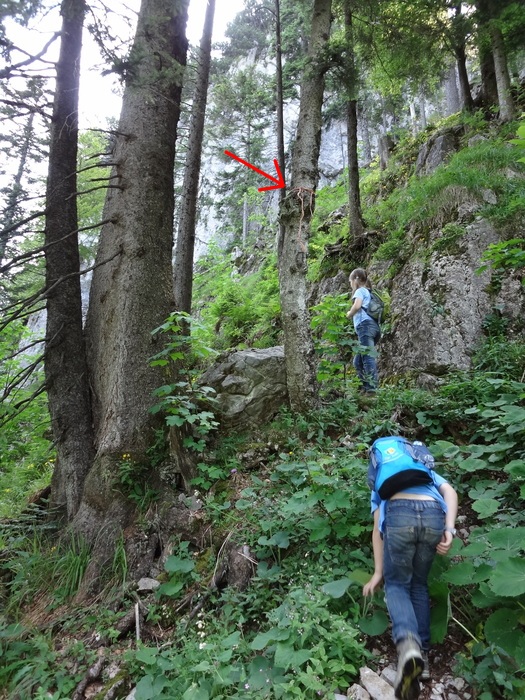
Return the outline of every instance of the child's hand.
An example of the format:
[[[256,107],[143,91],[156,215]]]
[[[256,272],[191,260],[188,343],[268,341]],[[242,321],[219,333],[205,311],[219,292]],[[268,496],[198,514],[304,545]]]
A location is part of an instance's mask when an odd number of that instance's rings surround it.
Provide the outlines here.
[[[446,555],[449,551],[453,540],[453,536],[451,532],[445,531],[443,534],[441,542],[437,545],[436,550],[438,554],[442,555]]]
[[[377,588],[381,585],[383,579],[382,574],[374,573],[370,580],[363,587],[363,596],[370,596],[374,594]]]

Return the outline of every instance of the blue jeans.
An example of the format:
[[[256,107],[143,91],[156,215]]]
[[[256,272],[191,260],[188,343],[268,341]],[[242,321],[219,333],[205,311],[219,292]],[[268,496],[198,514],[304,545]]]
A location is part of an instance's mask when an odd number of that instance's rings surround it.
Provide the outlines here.
[[[396,645],[411,635],[425,652],[430,644],[430,605],[427,580],[436,551],[436,547],[442,537],[445,524],[445,515],[440,504],[436,501],[430,500],[397,499],[386,503],[383,543],[384,547],[384,577],[386,601],[392,624],[392,632],[393,640]]]
[[[378,380],[378,375],[377,364],[374,355],[368,349],[364,352],[357,354],[353,360],[353,364],[364,391],[373,391],[377,388]],[[373,349],[379,340],[381,336],[379,325],[374,320],[365,320],[360,323],[356,329],[357,334],[360,345],[364,348]]]

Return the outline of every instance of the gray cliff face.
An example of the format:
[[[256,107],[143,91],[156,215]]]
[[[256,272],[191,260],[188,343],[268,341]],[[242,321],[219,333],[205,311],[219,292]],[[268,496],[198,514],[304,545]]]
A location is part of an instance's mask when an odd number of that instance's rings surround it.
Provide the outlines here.
[[[380,353],[381,376],[386,377],[411,371],[440,375],[452,370],[468,370],[471,366],[471,358],[482,337],[484,320],[497,306],[506,317],[516,320],[525,313],[525,292],[517,276],[507,276],[499,293],[495,294],[490,291],[494,273],[489,269],[478,275],[475,271],[482,265],[481,256],[488,246],[501,240],[501,236],[488,221],[479,218],[466,227],[466,232],[457,244],[459,249],[448,254],[443,251],[432,253],[426,261],[416,256],[410,259],[393,281],[391,289],[391,310],[392,330],[382,338]]]

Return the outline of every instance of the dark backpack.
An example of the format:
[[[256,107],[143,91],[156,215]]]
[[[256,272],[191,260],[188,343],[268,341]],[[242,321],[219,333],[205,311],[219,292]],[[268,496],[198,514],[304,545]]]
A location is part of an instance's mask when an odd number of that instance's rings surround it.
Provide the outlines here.
[[[433,484],[434,480],[431,471],[434,466],[434,458],[423,442],[411,442],[405,438],[397,436],[378,438],[369,449],[368,484],[384,501],[396,493],[412,486]]]
[[[380,323],[383,315],[385,303],[375,291],[369,289],[370,297],[370,301],[368,307],[364,307],[365,312],[378,323]]]

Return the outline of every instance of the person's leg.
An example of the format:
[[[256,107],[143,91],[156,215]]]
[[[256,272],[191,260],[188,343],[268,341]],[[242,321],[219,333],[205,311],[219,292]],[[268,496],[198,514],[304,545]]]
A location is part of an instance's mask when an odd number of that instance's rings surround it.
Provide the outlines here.
[[[417,536],[417,515],[411,505],[416,501],[406,500],[397,500],[388,502],[386,512],[384,538],[384,580],[386,601],[392,624],[392,634],[393,640],[396,645],[406,638],[411,637],[421,646],[418,623],[411,597],[411,591],[414,559],[416,554]]]
[[[412,579],[418,541],[418,524],[420,519],[414,505],[421,502],[412,500],[396,500],[387,503],[384,539],[384,576],[386,599],[388,609],[392,623],[392,636],[398,652],[398,660],[395,684],[395,696],[401,700],[415,700],[420,693],[419,679],[424,669],[418,622],[411,598]]]
[[[436,552],[436,547],[442,537],[445,521],[445,516],[439,504],[434,501],[418,501],[422,521],[415,553],[410,594],[411,600],[418,624],[418,632],[421,642],[421,646],[424,652],[428,652],[430,645],[430,603],[428,589],[428,577]]]
[[[375,358],[374,342],[377,332],[377,324],[370,321],[363,321],[356,329],[360,345],[364,348],[364,352],[357,355],[354,361],[354,365],[365,390],[368,391],[373,391],[377,388],[378,380],[377,364]],[[359,371],[355,362],[359,359],[360,370]]]

